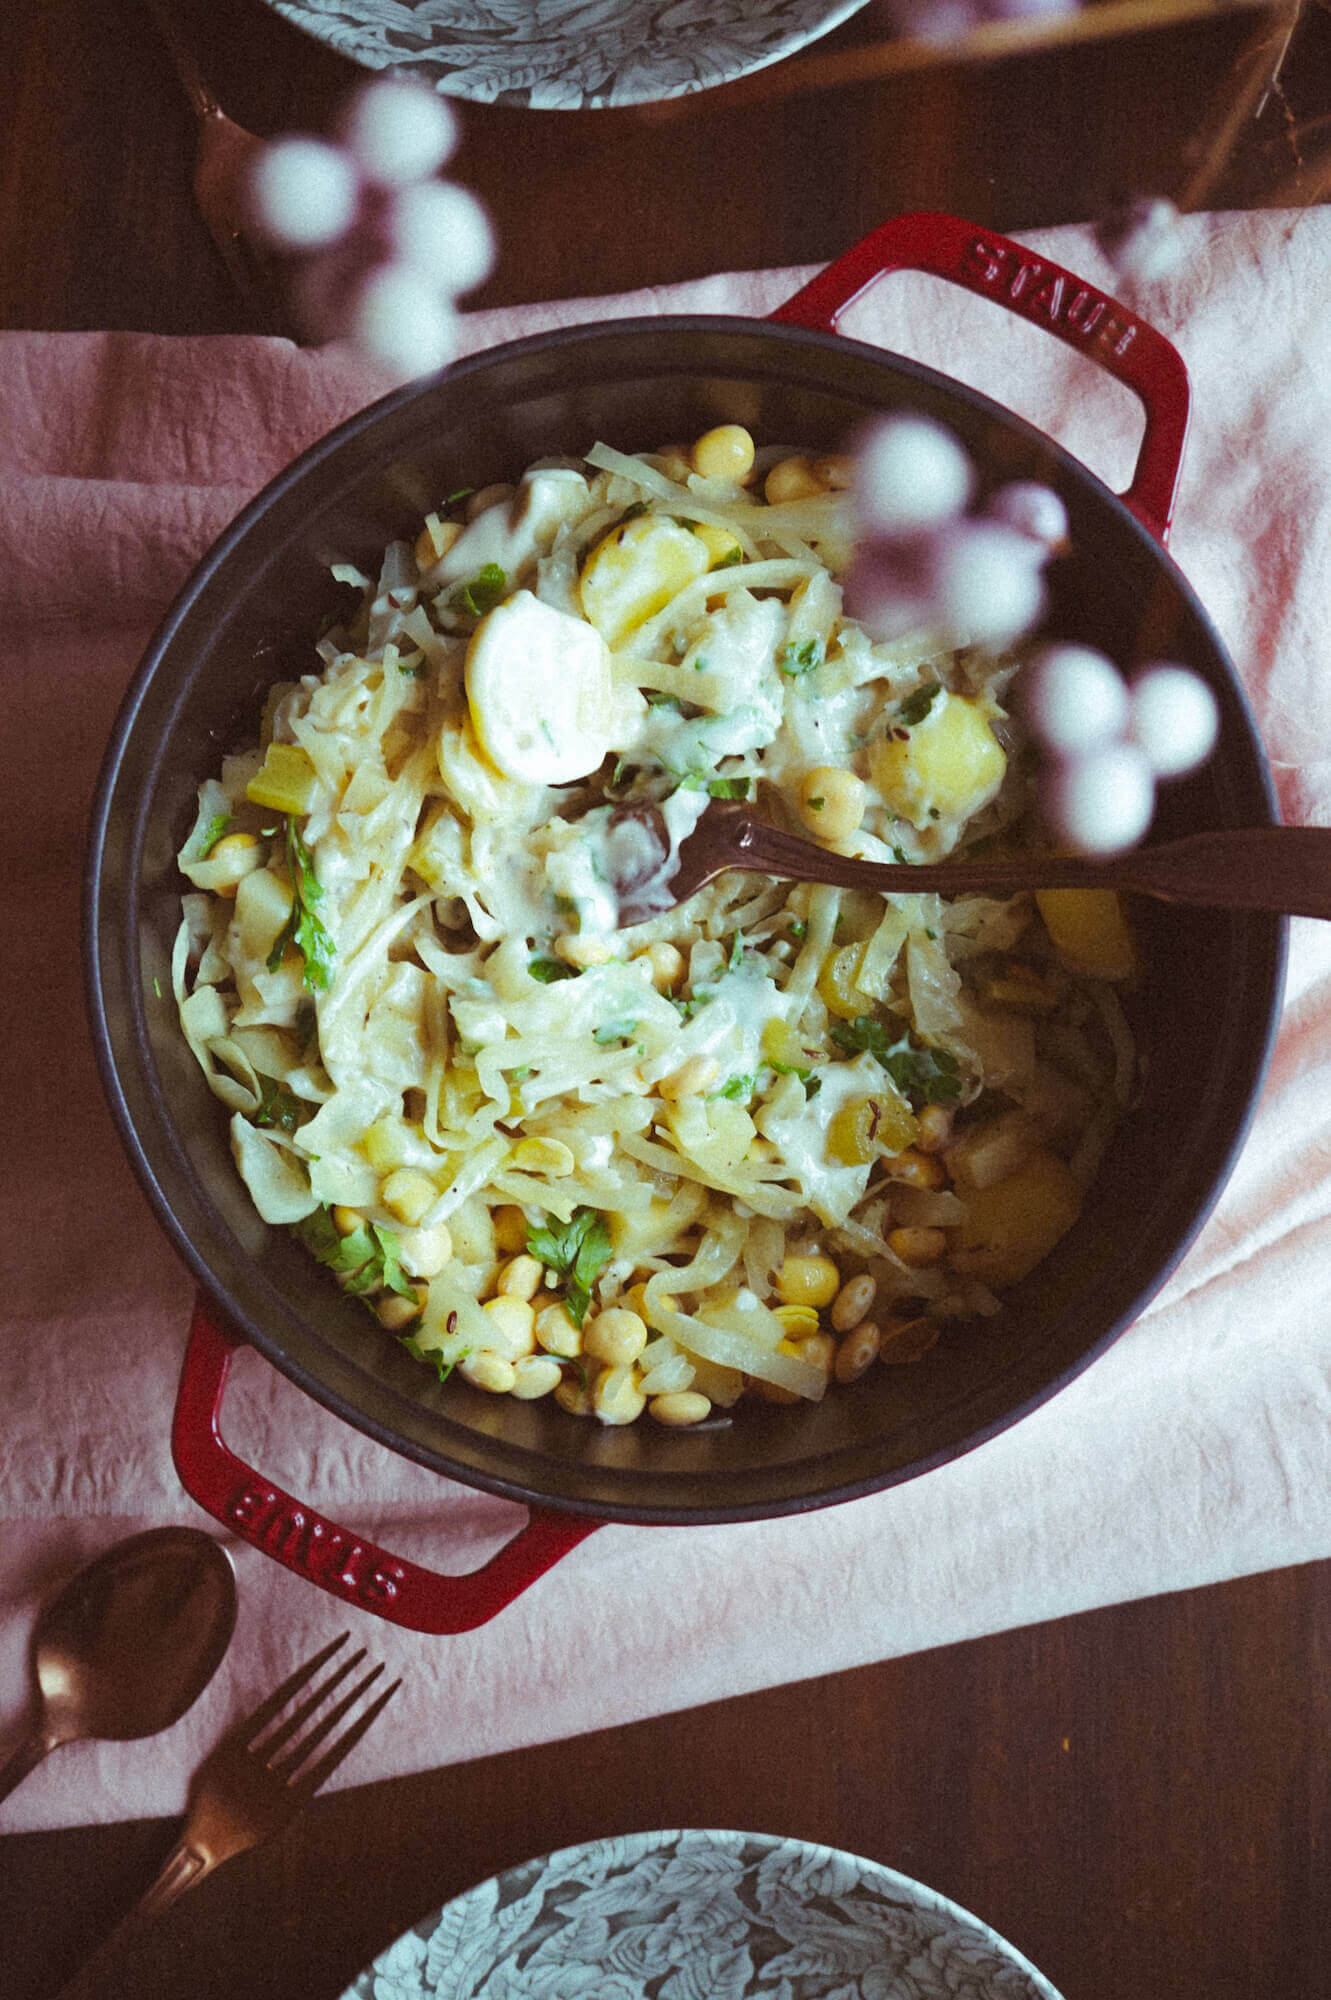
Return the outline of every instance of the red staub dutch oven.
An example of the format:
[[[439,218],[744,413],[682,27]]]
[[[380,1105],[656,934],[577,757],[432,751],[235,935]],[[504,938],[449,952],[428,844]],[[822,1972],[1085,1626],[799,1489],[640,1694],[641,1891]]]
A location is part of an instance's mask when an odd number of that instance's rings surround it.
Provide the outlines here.
[[[489,1397],[456,1380],[441,1389],[286,1233],[261,1224],[230,1161],[225,1118],[178,1033],[168,971],[182,888],[172,859],[194,814],[196,787],[226,749],[252,735],[265,687],[301,666],[330,596],[329,559],[373,563],[387,540],[410,533],[440,492],[513,476],[538,456],[586,449],[596,439],[636,449],[737,419],[762,439],[840,448],[868,413],[909,407],[941,420],[962,437],[985,481],[1037,478],[1060,492],[1071,519],[1071,553],[1052,564],[1050,631],[1100,647],[1124,666],[1159,656],[1184,661],[1209,680],[1222,711],[1221,747],[1205,769],[1168,790],[1156,832],[1274,823],[1270,775],[1231,664],[1191,589],[1163,552],[1188,419],[1187,375],[1173,347],[1122,305],[1000,236],[945,216],[911,215],[883,225],[763,323],[719,317],[670,317],[588,325],[514,342],[393,395],[334,431],[270,485],[217,543],[169,612],[136,677],[114,732],[95,805],[86,891],[86,955],[92,1017],[106,1091],[137,1174],[200,1289],[174,1421],[175,1461],[188,1492],[227,1527],[334,1594],[416,1630],[457,1631],[485,1621],[599,1522],[710,1524],[807,1510],[862,1495],[937,1467],[1012,1423],[1076,1375],[1135,1317],[1175,1265],[1213,1204],[1243,1139],[1278,1012],[1286,925],[1272,916],[1146,908],[1141,915],[1149,973],[1136,1007],[1145,1078],[1077,1226],[988,1322],[949,1332],[919,1367],[881,1369],[815,1407],[746,1406],[732,1425],[693,1433],[577,1422],[552,1405]],[[245,1341],[322,1404],[377,1440],[444,1475],[530,1505],[529,1523],[484,1571],[441,1577],[352,1536],[242,1463],[223,1442],[218,1419],[229,1357]],[[872,281],[902,267],[928,271],[1000,303],[1090,357],[1140,397],[1147,422],[1130,488],[1117,497],[1051,441],[984,398],[913,362],[835,336],[837,317]]]

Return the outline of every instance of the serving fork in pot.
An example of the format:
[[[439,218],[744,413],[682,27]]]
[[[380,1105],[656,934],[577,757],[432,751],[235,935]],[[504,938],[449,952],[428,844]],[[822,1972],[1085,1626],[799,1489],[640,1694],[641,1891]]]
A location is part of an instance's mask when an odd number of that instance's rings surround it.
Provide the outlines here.
[[[733,869],[875,892],[1009,895],[1024,890],[1097,887],[1129,891],[1176,904],[1331,918],[1331,828],[1271,826],[1208,831],[1103,857],[1026,853],[986,860],[951,859],[937,864],[881,863],[848,857],[788,833],[732,805],[714,803],[678,848],[677,866],[627,888],[621,895],[620,923],[636,923],[683,902],[723,872]]]
[[[276,1718],[346,1643],[345,1632],[293,1672],[266,1700],[227,1731],[193,1777],[183,1830],[151,1886],[56,1999],[79,2000],[105,1987],[107,1973],[132,1943],[169,1906],[226,1860],[277,1835],[311,1799],[368,1731],[402,1683],[398,1679],[385,1688],[338,1735],[334,1732],[383,1673],[383,1663],[373,1666],[316,1721],[316,1711],[366,1656],[364,1648],[346,1658],[280,1723]]]

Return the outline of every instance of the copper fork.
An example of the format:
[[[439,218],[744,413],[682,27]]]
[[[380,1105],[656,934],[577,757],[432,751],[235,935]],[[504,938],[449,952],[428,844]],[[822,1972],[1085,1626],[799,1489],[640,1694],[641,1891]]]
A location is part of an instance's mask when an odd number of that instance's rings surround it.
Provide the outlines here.
[[[142,0],[165,45],[196,119],[197,141],[193,186],[196,208],[232,280],[264,332],[290,332],[280,306],[281,286],[277,270],[253,235],[244,200],[244,181],[264,142],[225,114],[181,29],[175,11],[163,0]]]
[[[393,1681],[337,1736],[333,1732],[384,1671],[382,1663],[375,1665],[302,1735],[321,1705],[367,1656],[364,1647],[346,1659],[309,1693],[291,1715],[272,1728],[282,1711],[346,1643],[345,1632],[293,1672],[254,1712],[231,1727],[199,1768],[191,1784],[185,1822],[179,1838],[150,1887],[57,1999],[76,2000],[99,1989],[108,1967],[153,1920],[224,1861],[273,1837],[305,1806],[367,1732],[402,1683]]]

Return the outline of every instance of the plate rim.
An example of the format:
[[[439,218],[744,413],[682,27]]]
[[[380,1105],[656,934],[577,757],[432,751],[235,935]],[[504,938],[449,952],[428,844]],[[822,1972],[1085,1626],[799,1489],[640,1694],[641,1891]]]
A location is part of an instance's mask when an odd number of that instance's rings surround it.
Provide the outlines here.
[[[294,28],[371,72],[399,69],[427,80],[440,94],[463,101],[542,111],[613,109],[669,101],[726,85],[784,59],[837,28],[866,5],[868,0],[790,0],[796,17],[786,26],[774,22],[774,35],[742,60],[718,64],[717,73],[704,80],[686,76],[653,87],[648,81],[618,85],[599,91],[576,85],[559,94],[560,71],[526,82],[482,90],[466,86],[467,74],[431,52],[441,44],[447,31],[444,23],[439,36],[431,35],[429,0],[413,11],[413,19],[426,25],[416,44],[396,51],[357,38],[357,33],[377,24],[367,17],[367,0],[340,0],[336,10],[305,0],[264,0],[264,4]],[[752,25],[753,12],[742,0],[717,0],[717,10]],[[672,0],[638,0],[636,13],[669,12]],[[496,40],[487,46],[492,58],[506,46]],[[643,42],[639,34],[630,45],[640,52]],[[488,53],[486,45],[476,44],[478,56]],[[619,11],[607,0],[607,15]],[[509,45],[520,50],[524,42]]]
[[[452,1911],[493,1889],[497,1895],[517,1877],[575,1865],[581,1857],[594,1858],[611,1848],[631,1865],[663,1845],[676,1847],[684,1840],[730,1846],[738,1844],[763,1848],[770,1854],[783,1849],[807,1861],[841,1861],[853,1866],[873,1892],[950,1919],[959,1928],[967,1927],[1001,1955],[1013,1972],[1023,1974],[1030,1982],[1032,2000],[1064,2000],[1047,1976],[987,1922],[953,1898],[877,1860],[846,1849],[796,1836],[755,1830],[686,1826],[629,1831],[571,1843],[507,1866],[465,1888],[397,1934],[338,1996],[338,2000],[361,2000],[374,1989],[363,1982],[382,1976],[384,1961],[414,1933],[428,1943]]]

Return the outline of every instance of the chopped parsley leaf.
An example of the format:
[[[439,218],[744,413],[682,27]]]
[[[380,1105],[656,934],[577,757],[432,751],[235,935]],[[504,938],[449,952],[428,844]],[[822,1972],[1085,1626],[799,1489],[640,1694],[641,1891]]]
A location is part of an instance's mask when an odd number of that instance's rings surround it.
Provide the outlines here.
[[[743,1102],[748,1102],[753,1096],[757,1088],[758,1073],[744,1075],[737,1075],[730,1078],[716,1091],[709,1093],[709,1098]]]
[[[425,1348],[414,1335],[399,1336],[400,1344],[414,1358],[434,1367],[439,1384],[446,1383],[459,1362],[470,1353],[470,1349],[461,1351],[446,1363],[438,1348]]]
[[[713,571],[724,569],[739,565],[743,559],[743,550],[737,546],[711,566]]]
[[[212,817],[203,831],[200,858],[206,859],[221,839],[227,834],[233,823],[233,816],[228,813],[219,813]]]
[[[257,1126],[277,1128],[292,1135],[302,1122],[300,1101],[274,1077],[255,1071],[260,1088],[260,1101],[251,1121]]]
[[[824,656],[824,646],[821,638],[814,637],[802,643],[791,642],[785,645],[778,654],[776,663],[780,671],[789,677],[799,677],[817,668],[822,664]]]
[[[898,721],[907,727],[912,727],[922,722],[943,690],[938,682],[919,687],[907,698],[898,711]]]
[[[530,958],[528,964],[529,975],[540,983],[549,984],[577,976],[577,969],[553,957],[538,955]]]
[[[500,565],[491,562],[483,565],[475,577],[457,587],[454,595],[465,610],[478,617],[483,616],[500,602],[507,592],[507,574]]]
[[[609,1229],[604,1217],[590,1207],[578,1207],[566,1225],[551,1219],[550,1227],[530,1226],[527,1235],[527,1252],[565,1279],[565,1307],[577,1326],[582,1327],[591,1299],[591,1287],[611,1257],[612,1249]]]
[[[745,946],[741,933],[737,930],[733,937],[727,964],[727,970],[732,972],[740,969],[743,963]]]
[[[276,938],[266,961],[267,970],[274,973],[279,967],[289,946],[294,945],[303,958],[303,985],[312,990],[326,990],[336,949],[331,936],[315,912],[315,907],[323,898],[324,890],[315,873],[312,860],[293,816],[286,815],[287,860],[292,884],[292,906],[286,922]]]
[[[383,1288],[414,1300],[417,1292],[403,1274],[400,1263],[400,1242],[395,1233],[375,1223],[362,1223],[345,1237],[339,1233],[326,1206],[321,1207],[295,1226],[295,1233],[321,1264],[331,1269],[347,1292],[363,1298]]]
[[[930,1046],[913,1047],[907,1035],[892,1043],[883,1024],[866,1015],[850,1021],[836,1021],[831,1028],[832,1041],[850,1053],[866,1052],[874,1056],[916,1108],[928,1103],[954,1105],[960,1096],[961,1082],[957,1058],[946,1050]]]
[[[594,1041],[599,1045],[608,1046],[618,1042],[627,1042],[633,1039],[639,1023],[636,1018],[608,1022],[596,1028],[593,1034]]]
[[[709,794],[713,799],[732,800],[745,800],[749,798],[752,781],[745,776],[735,778],[720,778],[710,781],[707,786]]]
[[[671,1003],[679,1011],[682,1021],[689,1021],[699,1009],[713,1000],[715,996],[714,991],[704,990],[687,999],[672,998]]]
[[[801,919],[794,919],[789,926],[789,936],[796,941],[801,941],[806,937],[808,929],[808,921]]]

